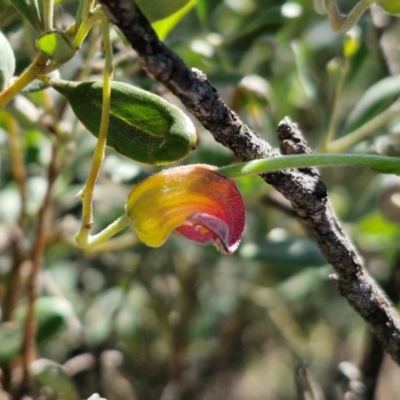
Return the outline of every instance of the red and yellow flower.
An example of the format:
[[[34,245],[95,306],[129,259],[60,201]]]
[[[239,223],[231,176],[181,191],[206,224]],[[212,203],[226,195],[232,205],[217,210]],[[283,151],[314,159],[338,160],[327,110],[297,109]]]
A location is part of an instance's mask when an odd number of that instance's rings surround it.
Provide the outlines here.
[[[233,253],[239,245],[244,227],[245,217],[243,200],[233,180],[226,177],[216,171],[216,167],[200,164],[173,168],[164,170],[152,176],[135,186],[129,194],[126,206],[126,213],[129,217],[131,226],[144,243],[152,247],[159,247],[165,242],[170,233],[174,230],[192,240],[201,243],[213,242],[220,251],[227,254]]]

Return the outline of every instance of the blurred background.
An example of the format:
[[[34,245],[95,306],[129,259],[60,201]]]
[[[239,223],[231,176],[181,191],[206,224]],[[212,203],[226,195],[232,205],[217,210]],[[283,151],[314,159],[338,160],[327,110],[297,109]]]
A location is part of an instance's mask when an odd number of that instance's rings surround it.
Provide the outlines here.
[[[339,294],[329,276],[333,271],[295,216],[288,202],[256,176],[237,180],[246,205],[246,229],[239,249],[233,256],[220,255],[212,245],[200,246],[174,233],[163,247],[153,250],[138,242],[136,235],[128,232],[90,252],[76,248],[73,239],[80,226],[81,204],[74,198],[87,179],[96,140],[76,119],[65,101],[51,89],[20,95],[0,113],[0,296],[2,321],[0,331],[1,399],[9,399],[21,374],[20,361],[27,281],[32,269],[28,261],[37,235],[38,217],[47,187],[49,162],[55,137],[59,140],[59,168],[52,197],[50,230],[46,232],[37,309],[38,327],[38,359],[32,367],[38,399],[85,399],[96,393],[109,400],[184,400],[397,399],[400,389],[399,370],[371,336],[364,322]],[[276,126],[285,115],[297,123],[314,151],[374,153],[400,156],[400,113],[387,111],[395,109],[400,91],[400,21],[374,6],[349,34],[333,33],[327,17],[316,14],[310,0],[288,2],[269,0],[197,0],[181,14],[153,25],[168,46],[178,53],[188,66],[202,70],[227,104],[266,141],[277,147]],[[321,171],[335,209],[373,276],[385,287],[394,302],[398,302],[400,267],[400,179],[359,168],[334,168]],[[122,213],[125,201],[134,184],[160,169],[138,164],[109,149],[95,191],[95,232],[105,227]],[[114,78],[157,93],[179,106],[179,101],[143,71],[136,54],[113,29]],[[33,32],[7,0],[0,0],[0,28],[10,41],[16,56],[18,75],[27,67],[35,55]],[[100,50],[100,27],[95,25],[78,54],[59,71],[63,80],[101,80],[104,57]],[[210,134],[195,121],[199,137],[198,147],[182,164],[204,163],[222,166],[236,161],[231,152],[215,142]],[[78,1],[57,1],[56,26],[64,29],[74,22]],[[11,137],[18,137],[26,168],[22,179],[17,180],[10,157]],[[343,1],[340,5],[344,13],[353,5]]]

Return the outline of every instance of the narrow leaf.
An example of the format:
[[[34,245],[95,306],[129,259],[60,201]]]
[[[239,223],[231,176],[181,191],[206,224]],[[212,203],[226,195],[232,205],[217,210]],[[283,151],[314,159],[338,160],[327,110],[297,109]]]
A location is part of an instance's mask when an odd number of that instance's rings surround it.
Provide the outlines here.
[[[196,4],[197,0],[190,0],[185,6],[175,13],[168,17],[162,20],[158,21],[153,24],[153,28],[156,32],[161,41],[162,40],[165,39],[169,33],[179,22]]]
[[[355,129],[371,119],[390,105],[400,94],[400,76],[390,76],[379,81],[370,87],[364,94],[354,108],[347,119],[346,126],[347,130]]]
[[[44,29],[41,19],[37,0],[10,0],[11,3],[24,18],[29,22],[32,27],[37,33],[41,33]]]
[[[173,0],[175,1],[167,0],[135,0],[135,2],[142,12],[150,22],[154,22],[168,17],[176,12],[185,6],[191,0]]]

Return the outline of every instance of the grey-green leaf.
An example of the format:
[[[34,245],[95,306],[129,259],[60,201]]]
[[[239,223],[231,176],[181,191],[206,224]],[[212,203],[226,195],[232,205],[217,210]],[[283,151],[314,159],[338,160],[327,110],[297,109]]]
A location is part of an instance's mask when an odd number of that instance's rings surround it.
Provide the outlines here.
[[[37,33],[41,33],[44,29],[44,27],[42,23],[37,0],[10,0],[11,3],[24,18],[29,22],[32,27]]]
[[[367,90],[353,109],[348,118],[346,123],[347,131],[357,128],[371,119],[390,105],[400,94],[400,76],[397,75],[384,78],[373,85]]]
[[[0,351],[0,365],[3,365],[20,354],[22,348],[22,344],[23,332],[21,324],[17,322],[9,322],[0,324],[0,344],[1,342]]]
[[[54,392],[57,399],[73,400],[77,400],[80,398],[78,395],[71,379],[63,366],[51,360],[45,359],[39,359],[30,364],[30,371],[34,379],[38,384],[40,386],[49,388]]]
[[[49,296],[43,296],[36,300],[37,329],[36,340],[39,343],[43,343],[66,326],[68,320],[73,314],[72,308],[67,300],[61,298]],[[17,309],[17,321],[9,322],[0,324],[0,365],[3,365],[19,355],[22,349],[23,331],[23,327],[26,316],[26,306],[24,305]]]
[[[22,90],[23,93],[32,93],[40,91],[45,89],[49,87],[50,86],[46,83],[37,79],[35,79]],[[60,76],[59,70],[56,70],[49,73],[48,76],[57,80]]]
[[[0,92],[8,87],[13,76],[15,71],[15,59],[13,51],[10,44],[4,34],[0,30]]]

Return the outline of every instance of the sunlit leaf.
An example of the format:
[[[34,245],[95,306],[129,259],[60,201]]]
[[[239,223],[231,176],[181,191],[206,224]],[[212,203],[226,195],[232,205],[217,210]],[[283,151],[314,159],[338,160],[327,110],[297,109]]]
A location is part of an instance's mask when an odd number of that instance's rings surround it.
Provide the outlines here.
[[[46,32],[37,38],[36,44],[39,51],[45,55],[51,60],[58,64],[62,64],[70,60],[75,54],[75,50],[72,44],[67,35],[63,32],[54,30]]]
[[[135,2],[146,17],[150,22],[154,22],[168,17],[176,12],[182,8],[192,0],[177,0],[173,1],[169,0],[135,0]]]
[[[170,16],[166,18],[156,22],[152,25],[157,34],[161,40],[165,39],[169,33],[179,22],[196,4],[197,0],[190,0],[184,7]]]
[[[11,80],[15,71],[15,59],[13,51],[7,39],[4,34],[0,30],[0,92],[9,86]]]
[[[377,4],[385,10],[388,14],[399,16],[400,14],[400,2],[397,0],[377,0]]]

